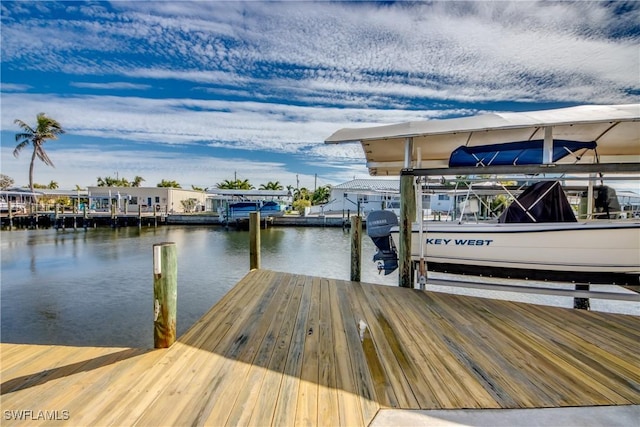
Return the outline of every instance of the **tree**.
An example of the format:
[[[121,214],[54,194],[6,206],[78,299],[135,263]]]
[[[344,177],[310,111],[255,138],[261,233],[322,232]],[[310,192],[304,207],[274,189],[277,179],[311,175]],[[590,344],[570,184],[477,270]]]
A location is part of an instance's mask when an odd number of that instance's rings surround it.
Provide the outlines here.
[[[49,189],[57,189],[59,188],[59,184],[55,181],[51,180],[47,187]]]
[[[141,183],[145,181],[145,179],[140,176],[135,176],[131,184],[132,187],[140,187]]]
[[[203,189],[205,188],[199,187],[192,185],[192,190],[197,191],[204,192],[207,190]]]
[[[266,184],[261,184],[259,188],[261,190],[283,190],[284,188],[278,181],[272,182],[274,181],[270,181]]]
[[[142,182],[145,181],[142,177],[136,176],[132,182],[128,181],[128,179],[123,177],[124,178],[114,178],[109,176],[104,178],[100,177],[97,177],[97,186],[102,187],[102,186],[113,187],[139,187]]]
[[[230,180],[224,180],[223,182],[216,184],[216,188],[223,189],[237,189],[248,190],[256,188],[250,184],[249,180],[242,180],[236,179],[232,181]]]
[[[174,188],[181,188],[180,184],[173,180],[171,181],[163,179],[162,180],[161,182],[157,184],[157,187]]]
[[[294,201],[301,200],[309,200],[312,198],[308,189],[304,187],[301,188],[297,189],[294,192]]]
[[[103,179],[102,177],[97,177],[97,186],[102,187],[104,186],[109,187],[116,186],[120,186],[119,183],[120,181],[114,178],[108,176]]]
[[[13,152],[14,156],[18,157],[20,152],[29,145],[33,145],[33,151],[30,163],[29,174],[29,188],[33,193],[33,174],[35,159],[38,158],[47,165],[54,167],[53,163],[45,151],[43,145],[48,140],[58,139],[58,135],[65,133],[60,124],[60,123],[53,119],[46,116],[44,112],[37,115],[37,123],[35,128],[33,128],[21,120],[17,119],[13,121],[22,129],[22,132],[16,133],[15,139],[18,143]]]
[[[256,188],[252,185],[250,183],[248,179],[242,180],[237,179],[236,182],[238,186],[238,189],[247,190],[255,189]]]
[[[323,204],[328,202],[331,194],[331,186],[329,185],[319,187],[315,190],[311,196],[311,201],[313,205]]]
[[[0,189],[5,190],[9,188],[14,184],[14,180],[10,177],[4,174],[0,174]]]

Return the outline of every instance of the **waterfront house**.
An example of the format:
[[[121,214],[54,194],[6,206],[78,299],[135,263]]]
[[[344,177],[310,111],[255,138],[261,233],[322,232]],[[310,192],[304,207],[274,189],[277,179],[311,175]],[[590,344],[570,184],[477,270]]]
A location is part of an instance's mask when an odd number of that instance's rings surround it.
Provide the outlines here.
[[[207,195],[201,191],[164,187],[88,187],[89,207],[90,211],[109,211],[112,205],[116,206],[117,210],[121,212],[137,212],[140,207],[143,212],[161,212],[166,214],[199,212],[205,210]]]

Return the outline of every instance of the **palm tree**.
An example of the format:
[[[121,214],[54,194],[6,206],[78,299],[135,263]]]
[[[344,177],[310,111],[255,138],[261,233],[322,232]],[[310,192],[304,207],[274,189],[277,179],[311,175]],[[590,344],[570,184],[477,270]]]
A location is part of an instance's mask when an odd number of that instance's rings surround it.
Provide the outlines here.
[[[141,183],[145,181],[145,179],[140,176],[135,176],[131,184],[132,187],[140,187]]]
[[[276,181],[274,182],[270,181],[266,184],[261,184],[259,188],[261,190],[282,190],[285,188],[278,182],[280,181]]]
[[[46,116],[44,112],[37,115],[37,124],[35,129],[19,119],[13,121],[23,130],[15,135],[15,139],[18,144],[15,148],[13,153],[16,158],[21,151],[31,144],[33,147],[33,151],[30,163],[29,176],[29,188],[33,193],[33,173],[35,160],[36,156],[47,165],[54,167],[53,163],[43,148],[43,144],[50,139],[57,139],[59,135],[64,133],[60,123],[53,119]]]
[[[301,188],[294,191],[294,200],[310,200],[311,196],[311,195],[308,189],[304,187]]]
[[[256,188],[250,184],[249,180],[245,179],[245,180],[236,179],[232,181],[230,180],[224,180],[223,182],[216,184],[216,187],[220,189],[237,189],[248,190]]]
[[[174,180],[170,180],[162,179],[160,183],[157,184],[157,187],[174,188],[181,188],[180,184],[176,181]]]
[[[248,179],[242,180],[238,180],[240,179],[236,180],[237,188],[239,189],[246,190],[250,190],[256,188],[252,185],[251,185]]]
[[[315,205],[326,203],[328,202],[331,194],[331,188],[330,184],[325,186],[322,186],[316,189],[311,196],[312,202]]]
[[[223,182],[215,184],[218,189],[233,189],[235,188],[234,183],[235,185],[235,181],[225,180]]]

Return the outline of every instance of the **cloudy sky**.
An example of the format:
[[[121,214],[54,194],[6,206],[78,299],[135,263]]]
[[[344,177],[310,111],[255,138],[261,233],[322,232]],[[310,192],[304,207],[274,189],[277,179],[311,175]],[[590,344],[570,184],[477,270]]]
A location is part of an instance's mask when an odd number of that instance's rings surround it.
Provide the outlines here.
[[[324,145],[323,140],[340,128],[455,117],[498,111],[522,111],[588,104],[638,103],[640,96],[640,2],[313,2],[135,1],[53,2],[1,1],[1,172],[13,178],[17,186],[27,185],[30,151],[14,157],[16,118],[32,124],[40,111],[59,121],[67,133],[44,145],[56,168],[36,163],[34,182],[44,184],[55,180],[64,190],[96,184],[96,177],[143,177],[151,187],[163,179],[175,180],[185,187],[209,187],[228,179],[247,179],[256,187],[269,181],[310,188],[368,176],[360,145]]]

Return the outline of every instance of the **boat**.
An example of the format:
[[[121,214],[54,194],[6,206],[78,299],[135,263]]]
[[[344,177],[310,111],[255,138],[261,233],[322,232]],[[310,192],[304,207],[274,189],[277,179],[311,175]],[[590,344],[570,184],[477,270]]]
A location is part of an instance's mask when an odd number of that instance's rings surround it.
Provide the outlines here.
[[[506,175],[516,175],[541,181],[564,180],[570,175],[588,181],[586,206],[598,208],[597,215],[578,220],[571,210],[566,210],[566,199],[559,184],[536,185],[533,190],[522,193],[499,220],[473,223],[458,222],[415,221],[406,212],[399,218],[393,213],[383,211],[369,214],[366,222],[367,232],[378,248],[373,258],[386,275],[400,267],[400,286],[406,286],[414,280],[416,268],[421,279],[431,270],[477,275],[575,282],[639,285],[640,279],[640,221],[615,219],[611,186],[604,185],[604,178],[637,180],[640,173],[640,104],[600,106],[592,105],[518,113],[497,113],[462,118],[403,123],[392,125],[338,130],[325,141],[329,144],[359,142],[363,146],[370,175],[401,175],[401,194],[408,212],[422,212],[421,197],[414,197],[422,178],[448,176],[498,179]],[[558,211],[547,217],[539,217],[536,208],[544,211],[550,207]],[[540,191],[557,195],[556,205],[541,195]],[[599,189],[593,184],[601,180]]]
[[[558,181],[545,181],[533,185],[523,192],[503,213],[497,220],[472,223],[457,221],[424,221],[422,240],[418,223],[412,225],[411,259],[416,262],[423,257],[430,271],[538,280],[574,281],[630,285],[637,284],[640,271],[640,220],[621,220],[608,218],[612,215],[605,213],[602,219],[578,221]],[[390,211],[372,211],[367,218],[367,233],[377,247],[377,251],[373,258],[381,271],[388,275],[398,268],[397,244],[399,237],[398,216]],[[597,191],[615,199],[615,192],[606,186]],[[602,209],[607,211],[612,202]]]
[[[261,218],[270,218],[283,216],[285,212],[285,205],[279,201],[271,200],[267,201],[259,200],[252,200],[248,201],[241,201],[229,203],[226,210],[220,217],[221,222],[227,223],[232,222],[247,221],[251,212],[260,212]]]

